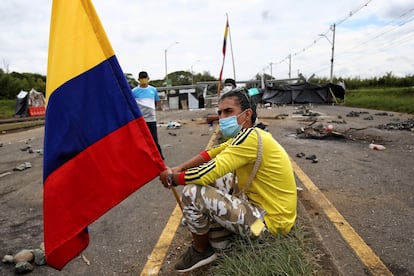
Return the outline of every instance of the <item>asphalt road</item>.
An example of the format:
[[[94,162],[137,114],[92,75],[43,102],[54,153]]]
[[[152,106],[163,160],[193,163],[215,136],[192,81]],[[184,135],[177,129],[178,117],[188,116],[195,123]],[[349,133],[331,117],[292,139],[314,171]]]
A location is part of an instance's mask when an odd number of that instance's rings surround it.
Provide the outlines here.
[[[380,124],[414,117],[404,114],[389,113],[385,115],[376,115],[377,111],[368,111],[357,117],[345,117],[351,111],[361,112],[366,110],[327,106],[312,107],[312,111],[319,112],[318,124],[332,124],[335,130],[347,134],[345,139],[305,139],[297,137],[296,130],[310,125],[309,117],[296,114],[298,107],[287,106],[259,110],[259,116],[269,124],[268,129],[286,149],[291,157],[313,181],[391,271],[396,275],[414,275],[414,200],[413,196],[414,132],[381,130],[375,127]],[[175,198],[170,191],[163,188],[158,179],[154,179],[96,221],[89,227],[91,240],[90,244],[80,257],[73,260],[60,272],[46,266],[36,267],[30,275],[138,275],[146,263],[176,204]],[[42,165],[43,127],[25,131],[0,135],[0,189],[0,255],[14,254],[23,249],[37,248],[42,241]],[[191,157],[208,144],[212,132],[202,118],[215,112],[211,109],[202,111],[159,111],[159,139],[168,165],[173,166]],[[318,205],[309,198],[305,188],[300,197],[309,212],[308,217],[338,268],[338,273],[345,275],[365,275],[366,271],[353,252],[326,217]],[[373,151],[368,148],[368,144],[373,141],[383,144],[388,148],[384,151]],[[13,275],[12,265],[0,263],[0,275]],[[318,164],[304,158],[295,157],[300,151],[308,155],[315,154],[318,158]],[[183,123],[180,129],[169,129],[165,126],[170,120]],[[32,167],[19,172],[12,169],[26,162],[30,162]],[[170,275],[168,255],[160,274]],[[179,244],[181,240],[175,240],[187,235],[181,226],[173,244]],[[284,119],[274,119],[278,115],[289,115]],[[23,151],[29,144],[34,152]],[[364,120],[371,114],[373,120]],[[174,246],[168,252],[173,255]],[[304,187],[299,180],[297,185]]]

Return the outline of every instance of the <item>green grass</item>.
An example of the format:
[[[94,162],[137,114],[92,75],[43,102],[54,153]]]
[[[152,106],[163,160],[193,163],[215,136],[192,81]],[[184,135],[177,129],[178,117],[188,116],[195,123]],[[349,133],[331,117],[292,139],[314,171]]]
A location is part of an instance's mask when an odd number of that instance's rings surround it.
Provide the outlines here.
[[[414,114],[414,87],[407,88],[389,88],[367,89],[350,90],[346,91],[344,106],[367,108],[372,109],[377,109],[387,111],[392,111],[405,113]]]
[[[0,118],[12,118],[15,114],[15,112],[16,100],[0,100]]]
[[[282,236],[276,236],[269,234],[260,240],[248,240],[235,236],[234,240],[231,247],[225,251],[223,256],[217,260],[217,265],[210,267],[209,271],[209,275],[231,276],[234,275],[261,275],[265,276],[270,275],[318,275],[321,271],[318,262],[315,258],[318,254],[313,254],[307,232],[301,222],[299,221],[288,235]]]

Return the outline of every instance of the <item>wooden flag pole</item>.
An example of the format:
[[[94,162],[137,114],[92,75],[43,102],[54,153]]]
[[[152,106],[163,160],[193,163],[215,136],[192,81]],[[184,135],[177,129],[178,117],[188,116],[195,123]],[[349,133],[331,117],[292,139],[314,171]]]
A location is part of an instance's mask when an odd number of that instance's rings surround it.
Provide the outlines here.
[[[180,206],[181,210],[183,210],[180,197],[179,197],[178,193],[173,185],[172,187],[171,185],[171,189],[173,193],[178,205]]]
[[[234,57],[232,45],[231,33],[230,29],[230,25],[228,25],[228,32],[230,48],[232,58],[233,74],[233,78],[236,82],[235,64],[234,61]],[[227,19],[228,21],[228,17],[226,13]]]

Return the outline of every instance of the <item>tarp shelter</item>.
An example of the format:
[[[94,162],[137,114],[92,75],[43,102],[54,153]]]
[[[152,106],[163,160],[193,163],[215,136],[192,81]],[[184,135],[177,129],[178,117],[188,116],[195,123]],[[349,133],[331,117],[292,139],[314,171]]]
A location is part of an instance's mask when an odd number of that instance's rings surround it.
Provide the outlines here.
[[[20,91],[16,97],[15,113],[15,117],[23,117],[27,116],[28,100],[29,96],[29,92],[23,91],[24,90]]]
[[[45,113],[45,106],[46,102],[43,93],[36,91],[35,89],[31,89],[30,92],[20,91],[16,98],[15,117],[24,117],[28,115],[31,116],[43,116]]]
[[[262,92],[261,103],[284,104],[293,104],[316,103],[331,103],[336,102],[336,98],[344,99],[345,93],[345,89],[343,85],[329,83],[325,85],[314,84],[307,82],[303,83],[284,85],[277,85],[270,87],[266,87]]]
[[[39,92],[32,88],[30,92],[29,93],[29,106],[32,107],[44,107],[46,103],[43,93]]]
[[[29,100],[28,115],[31,116],[44,116],[45,114],[45,107],[46,101],[44,96],[43,93],[39,92],[32,88],[32,89],[29,93]]]

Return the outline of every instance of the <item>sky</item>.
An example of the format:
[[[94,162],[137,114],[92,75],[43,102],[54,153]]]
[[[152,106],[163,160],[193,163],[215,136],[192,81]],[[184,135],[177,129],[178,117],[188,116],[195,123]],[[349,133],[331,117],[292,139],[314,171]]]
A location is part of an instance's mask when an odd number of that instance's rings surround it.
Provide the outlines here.
[[[330,78],[332,46],[334,46],[333,76],[340,78],[363,78],[380,77],[390,73],[401,77],[414,74],[414,0],[305,0],[299,1],[283,0],[162,0],[144,1],[122,0],[92,0],[94,5],[123,71],[136,77],[139,71],[147,71],[151,79],[163,79],[167,73],[183,70],[198,73],[208,72],[218,79],[223,60],[222,50],[226,20],[228,17],[230,29],[224,65],[223,78],[235,78],[238,82],[253,79],[256,75],[265,73],[277,79],[296,78],[299,73],[308,78],[313,76]],[[0,0],[0,67],[6,72],[28,72],[46,75],[51,8],[52,0]]]

